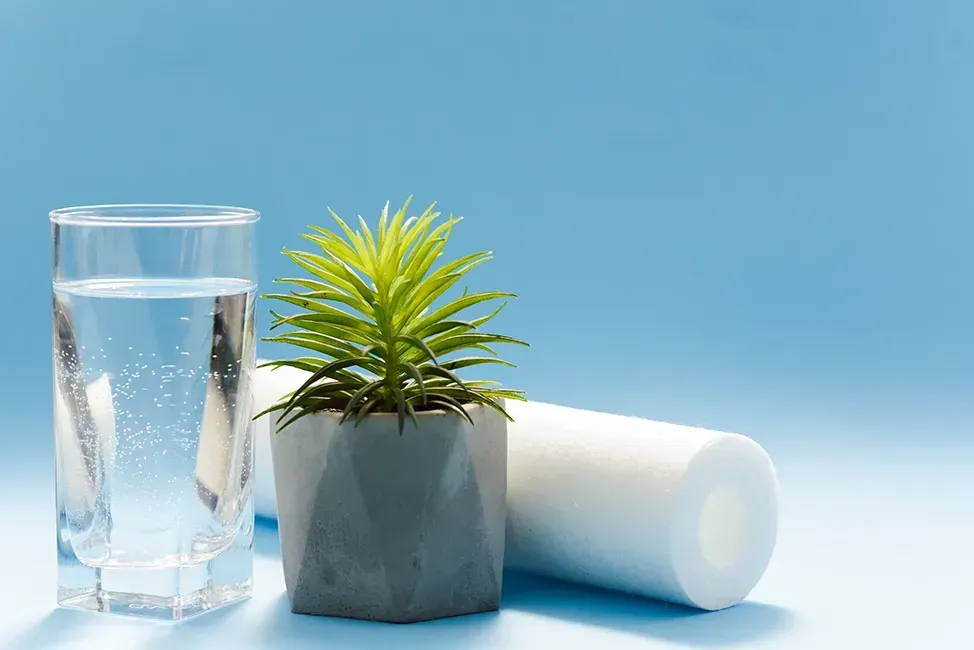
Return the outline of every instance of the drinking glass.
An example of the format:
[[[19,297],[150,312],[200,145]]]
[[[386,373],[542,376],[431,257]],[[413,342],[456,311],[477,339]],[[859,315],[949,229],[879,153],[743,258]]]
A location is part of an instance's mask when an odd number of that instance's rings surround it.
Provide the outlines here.
[[[254,236],[259,212],[233,207],[173,205],[115,205],[58,209],[50,213],[53,254],[53,348],[57,523],[58,603],[68,607],[161,619],[179,619],[247,598],[251,591],[254,516],[251,497],[253,440],[251,384],[255,365],[255,294]]]

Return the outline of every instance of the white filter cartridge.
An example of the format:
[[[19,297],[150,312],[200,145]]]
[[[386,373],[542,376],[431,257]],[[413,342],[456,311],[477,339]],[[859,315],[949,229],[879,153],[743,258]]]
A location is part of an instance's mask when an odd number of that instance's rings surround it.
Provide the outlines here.
[[[708,610],[722,609],[740,602],[751,592],[766,570],[776,542],[778,514],[778,483],[770,458],[758,444],[744,436],[534,402],[507,405],[515,421],[509,426],[508,544],[505,565],[566,580],[637,594]]]

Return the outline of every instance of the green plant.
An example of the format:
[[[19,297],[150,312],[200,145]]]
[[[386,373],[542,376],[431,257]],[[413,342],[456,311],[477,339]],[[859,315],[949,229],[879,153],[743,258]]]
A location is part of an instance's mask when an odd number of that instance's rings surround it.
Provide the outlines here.
[[[280,410],[278,431],[307,414],[325,410],[342,411],[342,423],[353,416],[356,427],[369,413],[396,412],[401,435],[407,416],[418,427],[416,411],[437,410],[453,411],[473,423],[464,405],[481,404],[495,409],[511,420],[500,399],[525,400],[522,391],[501,388],[496,381],[463,380],[455,373],[460,369],[488,364],[514,365],[498,357],[491,345],[498,343],[529,345],[517,339],[480,330],[507,305],[505,300],[495,311],[471,320],[457,320],[457,314],[482,303],[517,296],[499,291],[463,294],[436,307],[435,303],[473,268],[492,258],[489,251],[473,253],[432,269],[459,218],[452,217],[434,227],[438,213],[431,204],[419,217],[405,218],[411,196],[389,220],[389,203],[382,210],[375,235],[360,216],[361,231],[353,230],[336,214],[328,209],[345,237],[318,226],[308,226],[313,233],[301,235],[320,247],[322,255],[284,249],[283,253],[313,277],[276,279],[306,290],[264,296],[305,310],[287,317],[272,310],[272,330],[285,325],[294,329],[262,340],[292,345],[324,355],[268,362],[263,366],[300,368],[312,374],[302,386],[259,415]],[[475,356],[450,356],[474,350]]]

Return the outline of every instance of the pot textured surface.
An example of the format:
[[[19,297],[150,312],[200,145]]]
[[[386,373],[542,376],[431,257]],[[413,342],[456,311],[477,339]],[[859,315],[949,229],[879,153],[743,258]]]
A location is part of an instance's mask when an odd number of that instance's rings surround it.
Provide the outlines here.
[[[408,420],[401,436],[394,415],[371,415],[355,429],[351,421],[339,426],[337,414],[321,413],[303,418],[271,438],[285,580],[292,612],[404,623],[498,609],[502,583],[506,515],[507,421],[492,408],[468,407],[475,427],[451,413],[420,413],[418,431]]]

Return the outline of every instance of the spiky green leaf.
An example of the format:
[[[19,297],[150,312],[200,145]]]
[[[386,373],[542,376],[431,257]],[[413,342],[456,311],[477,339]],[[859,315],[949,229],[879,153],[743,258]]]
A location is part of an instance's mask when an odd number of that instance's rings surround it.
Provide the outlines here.
[[[310,276],[278,280],[304,289],[264,296],[298,310],[293,314],[272,313],[271,329],[290,328],[263,340],[291,345],[321,355],[269,362],[268,367],[293,367],[310,373],[301,388],[283,397],[264,413],[279,413],[279,429],[319,410],[340,410],[343,422],[354,417],[356,425],[371,413],[395,413],[401,434],[407,418],[418,427],[422,410],[443,409],[471,420],[463,405],[481,404],[504,412],[500,399],[523,399],[523,393],[502,388],[486,380],[462,380],[453,371],[492,365],[514,366],[498,356],[491,346],[500,343],[527,344],[515,338],[480,331],[480,327],[499,313],[505,303],[487,315],[471,319],[457,314],[490,300],[516,297],[506,292],[463,293],[450,301],[444,296],[471,271],[491,258],[488,251],[473,253],[436,266],[459,218],[451,215],[438,225],[433,203],[417,216],[407,215],[410,198],[390,216],[388,203],[383,207],[374,230],[359,216],[356,230],[329,209],[338,232],[315,225],[302,237],[320,247],[320,254],[284,249],[284,253]],[[443,357],[463,351],[482,351],[492,356]]]

